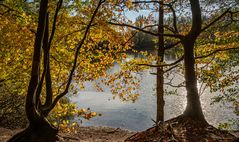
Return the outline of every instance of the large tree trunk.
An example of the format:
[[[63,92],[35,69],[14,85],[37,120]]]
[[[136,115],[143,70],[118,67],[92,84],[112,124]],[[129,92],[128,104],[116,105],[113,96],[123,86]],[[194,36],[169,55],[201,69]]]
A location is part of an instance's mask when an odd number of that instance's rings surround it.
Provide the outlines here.
[[[34,53],[33,57],[32,64],[31,78],[29,83],[28,90],[26,98],[26,114],[29,121],[29,126],[23,131],[17,134],[10,139],[9,142],[52,142],[56,141],[56,137],[58,130],[53,126],[49,123],[46,117],[49,113],[55,106],[60,99],[68,93],[71,83],[75,69],[77,65],[77,61],[79,52],[84,43],[85,40],[95,17],[101,5],[106,1],[100,0],[91,18],[89,23],[86,28],[86,30],[82,39],[76,49],[74,63],[72,68],[70,72],[69,78],[67,82],[65,90],[54,99],[54,102],[52,99],[51,77],[50,72],[49,57],[49,53],[51,42],[55,33],[56,25],[57,14],[59,11],[64,0],[58,0],[56,11],[54,17],[51,36],[49,40],[48,33],[48,27],[49,29],[48,20],[48,15],[47,10],[48,4],[48,0],[41,0],[40,4],[40,8],[38,20],[38,26],[35,40],[34,49]],[[44,106],[40,99],[41,92],[44,79],[45,77],[46,83],[46,100]],[[42,49],[44,49],[44,67],[42,75],[39,82],[40,74],[40,70]]]
[[[9,138],[8,142],[52,142],[56,141],[56,135],[58,131],[55,127],[50,124],[44,116],[40,114],[39,108],[37,107],[40,100],[39,95],[40,94],[39,90],[40,90],[42,86],[40,82],[39,83],[40,73],[41,56],[42,50],[42,46],[44,46],[43,41],[45,35],[45,39],[47,39],[46,25],[47,13],[48,0],[41,0],[40,6],[39,17],[38,26],[35,40],[34,49],[34,53],[33,57],[32,64],[31,78],[29,83],[28,90],[26,98],[26,103],[25,107],[26,111],[26,114],[29,121],[29,125],[26,129],[19,133],[15,135],[10,139]],[[43,73],[42,78],[44,77]],[[45,43],[48,41],[44,41]]]
[[[157,92],[157,115],[156,122],[160,122],[164,121],[164,96],[163,98],[164,94],[164,86],[163,88],[164,81],[163,74],[164,74],[162,69],[157,69],[157,90],[156,88]]]
[[[55,142],[57,139],[56,135],[57,135],[58,130],[52,126],[51,125],[44,117],[42,117],[35,123],[31,123],[26,129],[19,133],[15,135],[10,139],[6,142]]]
[[[157,87],[156,91],[157,99],[157,111],[156,122],[164,121],[164,74],[163,67],[159,67],[161,68],[157,68]],[[164,26],[163,28],[164,20],[163,21],[164,17],[163,2],[164,1],[160,0],[159,13],[159,19],[158,32],[159,34],[163,34],[164,32]],[[159,36],[158,39],[158,58],[159,56],[158,64],[162,63],[164,60],[164,38],[163,36]]]
[[[26,98],[26,102],[25,106],[26,112],[27,117],[30,123],[35,123],[35,118],[36,120],[39,116],[39,114],[37,112],[35,104],[36,104],[36,99],[39,99],[34,95],[36,95],[36,91],[39,84],[40,73],[41,55],[41,51],[43,44],[42,44],[44,36],[45,26],[47,11],[48,0],[42,0],[40,3],[40,8],[38,20],[38,26],[36,35],[35,40],[34,49],[34,53],[32,63],[31,78],[29,84]]]
[[[182,40],[182,44],[184,48],[184,60],[185,76],[187,95],[187,105],[183,115],[184,116],[197,120],[206,122],[206,121],[203,114],[201,106],[200,99],[198,92],[197,83],[197,79],[195,71],[195,69],[194,46],[197,38],[200,34],[202,26],[201,10],[199,0],[190,0],[192,15],[192,27],[190,31]]]
[[[205,121],[201,106],[200,99],[198,92],[197,85],[197,80],[195,70],[194,64],[195,66],[194,51],[194,46],[195,42],[194,38],[190,36],[186,36],[182,43],[184,48],[184,58],[185,76],[186,85],[187,95],[187,104],[186,109],[183,114],[183,116],[189,117],[196,120],[200,120]]]

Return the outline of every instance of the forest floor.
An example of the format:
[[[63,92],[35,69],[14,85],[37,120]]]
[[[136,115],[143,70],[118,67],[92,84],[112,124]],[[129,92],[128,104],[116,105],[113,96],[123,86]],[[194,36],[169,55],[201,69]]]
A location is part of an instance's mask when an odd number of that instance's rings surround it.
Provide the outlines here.
[[[67,133],[59,132],[59,142],[102,142],[124,142],[124,140],[134,134],[135,132],[130,131],[121,129],[119,128],[113,128],[100,126],[96,127],[90,126],[92,127],[80,127],[77,133]],[[20,131],[21,131],[21,129],[17,129],[13,130],[2,128],[0,126],[0,142],[6,142],[11,136]]]
[[[96,127],[90,126],[92,127],[79,127],[77,133],[64,133],[60,131],[58,134],[59,142],[118,142],[175,142],[239,142],[239,131],[231,132],[219,130],[214,127],[210,125],[199,122],[186,118],[177,117],[167,121],[163,123],[158,124],[158,127],[153,127],[146,130],[142,132],[133,132],[128,130],[124,130],[119,128],[113,128],[100,126]],[[17,129],[13,130],[2,128],[0,126],[0,142],[5,142],[13,135],[22,129]]]

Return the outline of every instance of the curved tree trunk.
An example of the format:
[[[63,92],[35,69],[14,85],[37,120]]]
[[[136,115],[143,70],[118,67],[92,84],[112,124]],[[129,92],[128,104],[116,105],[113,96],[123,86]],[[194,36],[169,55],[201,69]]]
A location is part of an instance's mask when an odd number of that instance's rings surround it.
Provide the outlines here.
[[[57,4],[56,10],[53,23],[52,32],[49,40],[48,32],[49,28],[47,8],[48,6],[48,0],[40,0],[40,8],[38,20],[38,26],[36,35],[35,40],[34,49],[34,53],[32,61],[32,65],[31,78],[29,83],[28,90],[26,98],[26,103],[25,107],[27,118],[29,122],[29,126],[23,131],[13,136],[8,142],[55,142],[57,138],[57,134],[58,130],[45,118],[49,113],[55,106],[60,99],[67,94],[70,86],[77,63],[78,56],[80,49],[83,45],[91,26],[94,19],[101,5],[106,1],[100,0],[97,7],[94,12],[86,29],[85,33],[76,50],[75,55],[74,63],[69,76],[65,90],[60,94],[56,97],[54,101],[52,99],[51,77],[50,73],[49,56],[50,46],[55,32],[57,15],[61,7],[63,0],[59,0]],[[46,93],[47,97],[44,105],[43,105],[40,99],[44,77],[46,81]],[[44,64],[42,76],[40,76],[40,72],[41,60],[42,48],[44,51]]]
[[[40,90],[42,86],[41,82],[42,80],[39,82],[40,75],[41,55],[44,44],[42,43],[45,36],[45,39],[49,38],[48,37],[46,30],[48,30],[46,28],[47,13],[48,0],[41,0],[40,5],[39,17],[38,24],[37,32],[36,34],[34,48],[34,53],[33,57],[32,64],[31,78],[29,83],[28,90],[26,98],[26,103],[25,108],[27,117],[29,121],[29,125],[26,129],[19,133],[15,135],[10,139],[9,138],[8,142],[52,142],[56,141],[56,135],[58,131],[55,127],[51,125],[43,115],[41,115],[38,106],[39,102],[40,104],[40,99],[39,94],[40,96]],[[44,40],[45,44],[48,40]],[[43,73],[42,78],[44,78],[44,74]]]

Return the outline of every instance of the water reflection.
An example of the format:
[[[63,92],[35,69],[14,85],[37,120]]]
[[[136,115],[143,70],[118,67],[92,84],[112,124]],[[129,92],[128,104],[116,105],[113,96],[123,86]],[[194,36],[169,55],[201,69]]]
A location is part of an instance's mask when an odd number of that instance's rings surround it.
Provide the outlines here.
[[[128,102],[122,102],[117,97],[114,101],[112,98],[112,94],[105,88],[106,92],[97,92],[89,81],[86,84],[86,91],[79,91],[78,95],[71,97],[72,101],[77,103],[79,107],[88,108],[89,106],[92,110],[102,114],[102,117],[96,117],[90,120],[83,120],[83,126],[103,126],[118,127],[138,131],[144,130],[150,127],[154,124],[152,120],[156,115],[156,106],[155,93],[154,89],[156,80],[155,81],[155,76],[151,75],[152,70],[148,70],[141,73],[142,80],[141,83],[141,87],[139,91],[141,95],[138,100],[134,103]],[[216,94],[209,93],[207,89],[201,97],[202,106],[205,116],[209,123],[215,126],[218,126],[218,123],[225,121],[231,118],[237,118],[237,117],[232,110],[226,107],[222,107],[218,104],[214,105],[210,105],[211,101],[210,99]],[[166,120],[181,114],[183,111],[186,105],[185,89],[181,87],[178,91],[178,95],[165,95],[165,118]],[[182,81],[182,77],[177,76],[175,81],[178,82]],[[112,71],[116,71],[120,69],[116,66]]]

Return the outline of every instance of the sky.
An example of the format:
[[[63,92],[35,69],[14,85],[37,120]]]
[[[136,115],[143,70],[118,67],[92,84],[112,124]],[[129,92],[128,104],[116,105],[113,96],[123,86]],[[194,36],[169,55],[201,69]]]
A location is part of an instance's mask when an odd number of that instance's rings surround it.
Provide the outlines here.
[[[125,14],[128,18],[129,19],[132,21],[136,21],[134,20],[140,15],[147,16],[151,13],[150,12],[149,10],[141,10],[138,12],[131,10],[133,11],[127,11],[129,10],[125,11]],[[152,16],[157,17],[157,14],[156,13]]]
[[[140,15],[148,16],[147,15],[151,12],[147,10],[142,10],[138,12],[134,11],[126,11],[125,13],[128,18],[133,21],[135,21],[136,18]]]

